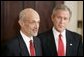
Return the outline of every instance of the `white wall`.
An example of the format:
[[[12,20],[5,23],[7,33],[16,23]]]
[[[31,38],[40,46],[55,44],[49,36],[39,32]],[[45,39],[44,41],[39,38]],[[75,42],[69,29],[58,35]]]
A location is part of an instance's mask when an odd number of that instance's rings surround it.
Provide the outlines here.
[[[72,16],[68,25],[67,28],[68,29],[72,31],[76,32],[80,34],[82,34],[81,30],[82,32],[82,29],[78,29],[77,26],[78,19],[79,20],[83,20],[83,1],[64,1],[64,4],[68,6],[71,10],[72,12]]]

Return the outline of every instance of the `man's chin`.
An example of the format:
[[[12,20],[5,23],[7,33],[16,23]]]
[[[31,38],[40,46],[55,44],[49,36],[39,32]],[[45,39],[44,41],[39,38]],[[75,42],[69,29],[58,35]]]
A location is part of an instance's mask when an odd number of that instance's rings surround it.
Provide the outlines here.
[[[64,30],[60,28],[60,29],[57,30],[60,32],[62,32]]]
[[[36,34],[33,34],[33,36],[37,36],[37,32]]]

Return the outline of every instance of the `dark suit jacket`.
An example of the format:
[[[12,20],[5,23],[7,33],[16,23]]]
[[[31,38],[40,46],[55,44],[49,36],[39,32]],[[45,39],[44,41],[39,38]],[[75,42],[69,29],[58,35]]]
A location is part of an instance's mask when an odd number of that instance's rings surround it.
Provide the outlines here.
[[[3,51],[2,56],[29,56],[29,52],[28,51],[25,43],[21,35],[19,35],[16,37],[10,42],[3,46],[5,47],[1,48],[3,49],[2,51],[2,53]],[[39,38],[34,37],[34,42],[35,48],[36,56],[41,56],[42,54],[42,52]]]
[[[66,56],[82,56],[83,54],[83,48],[81,38],[82,38],[79,34],[72,32],[68,30],[66,30],[66,47],[67,45],[66,50]],[[49,31],[39,34],[38,36],[40,39],[42,43],[42,47],[43,55],[46,56],[57,56],[56,46],[55,43],[53,34],[52,30],[49,30]],[[73,46],[70,45],[71,43],[72,45]]]

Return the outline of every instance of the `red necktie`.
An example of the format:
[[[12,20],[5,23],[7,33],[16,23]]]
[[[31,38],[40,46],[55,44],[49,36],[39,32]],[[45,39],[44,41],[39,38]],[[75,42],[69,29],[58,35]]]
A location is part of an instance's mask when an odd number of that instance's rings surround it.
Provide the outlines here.
[[[64,47],[61,37],[62,35],[60,33],[58,43],[58,56],[64,56]]]
[[[30,42],[30,53],[31,55],[29,56],[35,56],[35,50],[34,45],[31,39]]]

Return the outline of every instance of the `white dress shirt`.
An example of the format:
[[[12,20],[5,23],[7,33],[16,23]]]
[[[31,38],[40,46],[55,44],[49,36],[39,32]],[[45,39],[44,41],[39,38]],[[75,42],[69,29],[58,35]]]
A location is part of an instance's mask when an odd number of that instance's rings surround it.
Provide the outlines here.
[[[58,40],[60,32],[59,32],[53,27],[52,29],[54,36],[56,47],[58,52]],[[64,53],[66,56],[66,30],[62,31],[64,32],[61,32],[63,44],[64,44]]]
[[[30,55],[30,42],[28,41],[32,40],[33,42],[33,37],[29,37],[25,35],[21,30],[20,32],[22,37],[27,47],[29,53]]]

